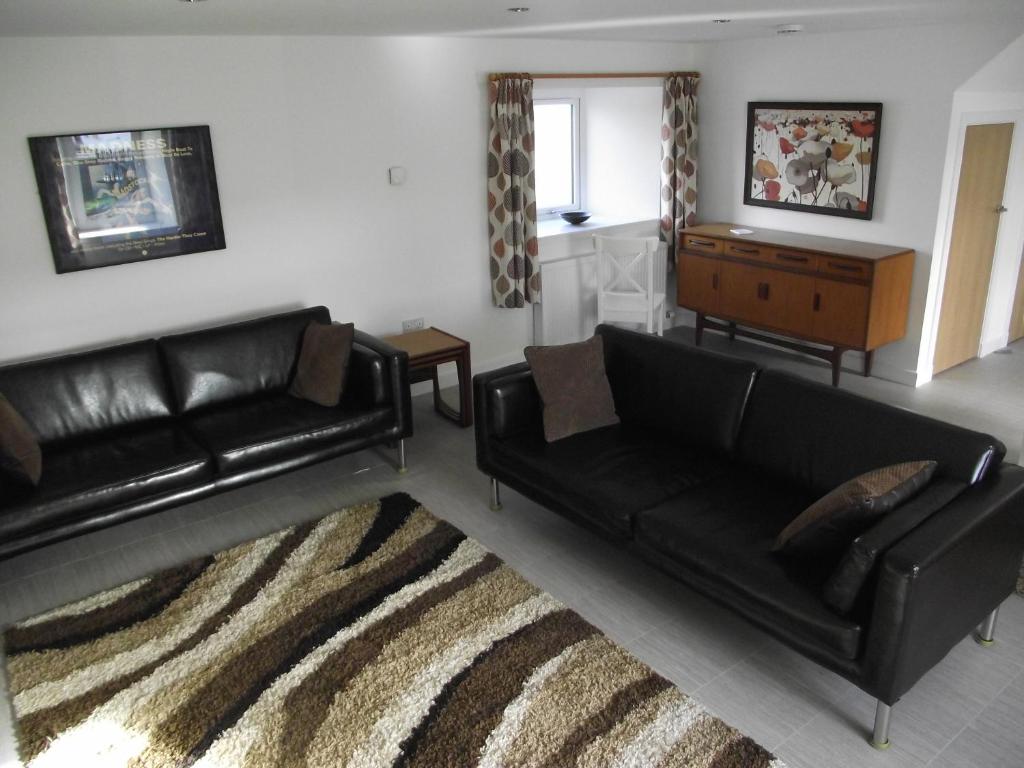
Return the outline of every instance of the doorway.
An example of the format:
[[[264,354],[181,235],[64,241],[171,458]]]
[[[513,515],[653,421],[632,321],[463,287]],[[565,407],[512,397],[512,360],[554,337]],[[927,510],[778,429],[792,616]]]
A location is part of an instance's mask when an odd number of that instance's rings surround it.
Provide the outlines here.
[[[1013,122],[969,125],[966,129],[945,280],[943,289],[932,371],[938,373],[978,356],[981,340],[1000,219],[1005,209],[1002,205],[1014,128]],[[1018,288],[1018,302],[1023,292]]]

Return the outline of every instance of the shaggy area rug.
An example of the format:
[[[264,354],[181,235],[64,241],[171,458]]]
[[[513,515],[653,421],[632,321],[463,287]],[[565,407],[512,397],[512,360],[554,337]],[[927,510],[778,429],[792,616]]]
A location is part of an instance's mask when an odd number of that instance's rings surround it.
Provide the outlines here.
[[[258,539],[55,610],[6,631],[7,667],[22,758],[31,766],[236,767],[293,766],[679,766],[777,768],[783,764],[750,739],[718,719],[453,526],[434,517],[406,494],[397,494]]]

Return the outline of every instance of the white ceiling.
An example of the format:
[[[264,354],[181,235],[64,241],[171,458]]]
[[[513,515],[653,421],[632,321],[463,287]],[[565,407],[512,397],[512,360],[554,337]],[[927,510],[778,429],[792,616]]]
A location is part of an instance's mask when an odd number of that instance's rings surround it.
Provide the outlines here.
[[[143,35],[264,34],[519,36],[610,40],[695,41],[772,36],[780,23],[804,24],[807,33],[906,26],[944,22],[995,21],[1024,25],[1024,0],[739,0],[378,0],[206,0],[192,4],[176,0],[0,0],[0,36],[89,35]],[[513,14],[505,10],[516,3],[532,6],[529,13]],[[713,18],[730,18],[727,24],[712,24]]]

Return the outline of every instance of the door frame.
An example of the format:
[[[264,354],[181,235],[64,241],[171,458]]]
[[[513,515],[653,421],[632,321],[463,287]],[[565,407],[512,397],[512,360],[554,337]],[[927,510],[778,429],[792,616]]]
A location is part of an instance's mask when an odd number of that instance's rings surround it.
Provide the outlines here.
[[[934,357],[956,205],[967,127],[974,125],[996,123],[1015,123],[1002,203],[1009,209],[1000,225],[995,248],[979,354],[984,356],[1006,345],[1018,271],[1024,249],[1024,182],[1019,178],[1024,171],[1024,92],[1018,93],[959,93],[954,96],[953,110],[940,198],[939,211],[923,323],[917,370],[917,387],[931,381],[934,374]]]

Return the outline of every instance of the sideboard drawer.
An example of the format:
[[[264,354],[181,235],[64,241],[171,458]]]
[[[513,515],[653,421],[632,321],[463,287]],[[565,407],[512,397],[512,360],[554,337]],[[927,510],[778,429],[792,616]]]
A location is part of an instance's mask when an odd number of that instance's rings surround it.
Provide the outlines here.
[[[760,261],[764,259],[770,249],[767,249],[758,245],[727,242],[724,247],[724,253],[729,256]]]
[[[818,272],[832,275],[860,279],[870,279],[872,272],[872,263],[863,261],[822,255],[819,260]]]
[[[683,249],[696,252],[713,253],[722,253],[723,249],[723,242],[717,239],[685,234],[683,236]]]
[[[770,254],[772,263],[780,266],[803,271],[813,272],[818,269],[819,259],[818,255],[791,250],[781,249],[773,249]]]

